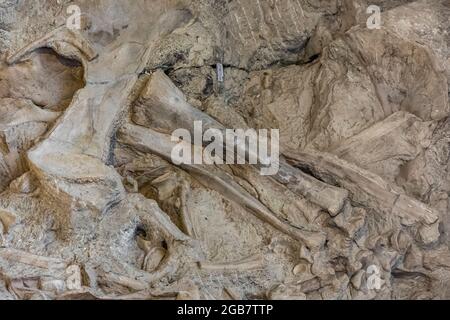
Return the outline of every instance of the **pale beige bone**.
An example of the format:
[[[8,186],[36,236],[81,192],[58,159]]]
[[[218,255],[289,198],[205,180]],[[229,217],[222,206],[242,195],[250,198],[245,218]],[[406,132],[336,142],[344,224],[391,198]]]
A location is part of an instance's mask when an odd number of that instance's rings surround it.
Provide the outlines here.
[[[199,300],[200,300],[200,292],[198,288],[198,287],[193,284],[188,290],[184,289],[177,294],[177,296],[176,300],[188,301]]]
[[[130,289],[138,291],[143,291],[148,289],[148,283],[130,278],[123,275],[116,274],[111,272],[106,272],[102,274],[101,281],[102,282],[108,284],[108,283],[112,283],[117,284]]]
[[[7,58],[7,64],[14,64],[19,62],[32,52],[40,48],[52,48],[59,54],[65,57],[77,60],[84,63],[87,61],[92,61],[97,55],[91,43],[82,36],[78,31],[69,29],[64,26],[56,29],[50,33],[26,46]]]
[[[38,185],[36,179],[31,173],[32,172],[28,172],[23,175],[17,179],[12,182],[11,181],[10,188],[11,192],[25,194],[31,194],[35,192],[38,187]]]
[[[40,256],[23,251],[15,249],[9,248],[0,248],[0,259],[4,259],[12,262],[26,264],[35,267],[46,269],[65,269],[67,262],[61,259],[48,257]]]
[[[309,151],[307,152],[286,151],[285,155],[289,157],[291,164],[302,167],[306,167],[325,179],[330,179],[351,192],[353,201],[362,205],[395,215],[413,223],[422,223],[428,225],[432,225],[439,221],[439,216],[437,212],[423,203],[408,196],[380,177],[370,172],[329,154]]]
[[[225,127],[208,115],[191,106],[186,100],[184,95],[163,71],[157,70],[151,77],[141,95],[135,107],[136,112],[133,118],[134,122],[141,125],[151,123],[152,129],[161,132],[170,133],[179,128],[183,128],[194,134],[194,121],[202,121],[204,131],[210,129],[216,129],[222,131],[227,137],[230,133],[234,139],[234,135],[227,131]],[[288,165],[280,160],[280,170],[273,178],[284,185],[335,215],[340,212],[348,196],[347,191],[321,182],[314,178],[305,174],[299,170]],[[245,144],[237,144],[237,148],[241,153],[248,154],[251,150],[245,150]],[[232,153],[227,152],[225,156],[231,156]],[[259,153],[254,156],[259,159]]]
[[[260,255],[256,255],[239,261],[223,263],[219,263],[199,262],[198,264],[200,269],[206,271],[214,272],[219,271],[248,271],[260,269],[264,268],[264,258]]]
[[[251,210],[257,217],[290,236],[303,242],[313,248],[319,248],[325,243],[325,235],[320,232],[316,232],[298,229],[280,220],[269,210],[234,181],[231,177],[214,166],[190,165],[186,164],[179,166],[187,171],[206,186],[219,192],[229,199]],[[154,130],[126,123],[118,133],[118,140],[123,144],[131,146],[142,152],[152,153],[162,157],[168,161],[172,161],[171,157],[172,149],[176,146],[176,142],[171,141],[171,137],[165,134],[154,131]]]
[[[33,50],[44,47],[53,47],[60,55],[81,61],[84,66],[86,87],[76,93],[71,104],[44,141],[28,152],[29,166],[40,182],[45,195],[65,207],[85,207],[103,213],[124,199],[126,193],[119,174],[112,168],[106,165],[111,161],[111,145],[115,132],[124,118],[140,73],[144,71],[150,56],[159,39],[169,34],[192,17],[185,11],[177,9],[177,4],[155,5],[155,9],[145,22],[149,25],[154,24],[149,34],[130,28],[128,36],[135,41],[121,42],[122,38],[118,38],[106,48],[99,48],[98,59],[93,60],[97,55],[81,33],[61,27],[29,45],[10,57],[8,63],[16,63]],[[112,66],[110,61],[116,61]]]
[[[0,209],[0,223],[3,227],[4,232],[7,233],[10,229],[16,222],[16,217],[12,214],[3,210]]]

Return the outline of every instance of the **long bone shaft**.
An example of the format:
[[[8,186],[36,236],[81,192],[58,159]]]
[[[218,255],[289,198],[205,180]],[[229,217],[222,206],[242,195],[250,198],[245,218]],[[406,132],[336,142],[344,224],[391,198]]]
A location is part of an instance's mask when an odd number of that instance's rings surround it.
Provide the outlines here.
[[[190,105],[183,94],[167,76],[162,71],[158,70],[152,76],[143,92],[135,108],[137,115],[133,119],[136,124],[144,125],[142,119],[146,123],[151,123],[151,127],[160,132],[170,133],[177,129],[182,128],[187,130],[194,134],[195,132],[194,122],[201,121],[203,125],[203,130],[214,129],[222,131],[226,135],[231,134],[224,126],[214,119]],[[348,191],[326,184],[281,161],[279,172],[271,178],[284,185],[296,193],[304,197],[335,215],[341,211],[348,196]],[[237,144],[238,154],[247,154],[252,151],[247,149],[245,144]],[[264,163],[258,154],[253,155],[253,157],[258,159],[260,163]]]
[[[229,199],[249,209],[260,219],[268,223],[277,229],[290,236],[301,241],[311,248],[320,248],[325,241],[325,236],[322,232],[303,230],[296,228],[280,220],[268,209],[238,184],[231,177],[220,170],[215,166],[207,166],[199,165],[183,164],[179,166],[187,171],[205,185],[217,191]],[[155,154],[171,162],[172,149],[177,145],[177,142],[172,141],[171,136],[149,129],[143,127],[130,124],[125,124],[118,133],[118,139],[120,143],[131,146],[137,150],[142,152]]]
[[[58,203],[66,207],[77,206],[87,207],[103,213],[125,198],[125,191],[119,174],[107,164],[111,162],[111,151],[115,133],[125,117],[139,75],[145,67],[157,41],[168,34],[192,17],[186,11],[175,9],[167,11],[164,5],[155,3],[155,11],[147,19],[152,31],[146,34],[131,26],[124,32],[131,41],[124,41],[121,37],[104,47],[97,46],[98,54],[80,32],[61,27],[20,50],[8,59],[9,64],[18,63],[31,52],[42,47],[51,47],[62,56],[83,62],[86,86],[75,94],[71,104],[42,142],[28,152],[30,168],[39,180],[44,192]]]

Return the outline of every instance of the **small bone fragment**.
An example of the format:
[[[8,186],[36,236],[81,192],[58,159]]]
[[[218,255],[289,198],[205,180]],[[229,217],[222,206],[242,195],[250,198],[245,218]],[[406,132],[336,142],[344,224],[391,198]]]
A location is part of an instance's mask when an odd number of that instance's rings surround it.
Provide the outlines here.
[[[153,249],[149,251],[149,252],[145,258],[144,263],[144,267],[143,269],[148,272],[152,272],[156,270],[160,265],[167,253],[165,249],[163,248],[153,248]]]
[[[72,291],[77,290],[81,290],[82,286],[82,281],[81,270],[79,266],[77,265],[70,265],[66,270],[67,277],[66,282],[67,289]]]
[[[342,229],[346,234],[349,238],[354,238],[356,234],[363,226],[365,222],[366,215],[366,211],[362,208],[354,208],[348,203],[341,214],[334,218],[333,222],[334,221],[338,227]]]
[[[12,226],[13,226],[16,221],[16,217],[11,214],[11,213],[4,211],[0,209],[0,223],[3,227],[4,232],[7,233],[8,233],[11,227]]]
[[[255,255],[257,256],[247,258],[243,260],[229,263],[217,263],[219,264],[204,262],[199,262],[198,265],[201,270],[210,271],[248,271],[262,268],[264,264],[264,258],[260,255]]]
[[[405,268],[410,271],[419,270],[423,268],[424,259],[423,254],[419,248],[415,245],[411,245],[406,254],[403,263],[404,268]]]
[[[431,225],[422,225],[419,229],[419,240],[422,244],[427,245],[433,244],[440,236],[439,227],[439,223],[435,223]]]
[[[148,289],[148,285],[146,282],[140,281],[121,275],[116,274],[109,272],[108,273],[104,273],[102,277],[102,280],[107,283],[109,282],[114,283],[133,290],[139,291],[143,291]]]
[[[40,268],[47,269],[64,269],[67,263],[60,259],[41,256],[36,255],[32,254],[19,250],[8,248],[0,248],[0,258],[14,262],[20,263]]]
[[[137,193],[139,192],[139,188],[138,183],[135,179],[130,176],[125,177],[124,186],[128,193]]]
[[[351,279],[351,284],[353,285],[355,289],[360,290],[365,279],[366,275],[366,271],[362,270],[359,270]]]

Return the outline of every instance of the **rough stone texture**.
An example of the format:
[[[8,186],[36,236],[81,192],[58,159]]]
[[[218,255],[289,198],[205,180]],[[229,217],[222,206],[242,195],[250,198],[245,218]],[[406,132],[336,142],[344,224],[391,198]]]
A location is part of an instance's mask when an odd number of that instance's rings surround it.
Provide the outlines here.
[[[231,0],[88,0],[66,1],[7,0],[0,3],[0,299],[296,299],[450,299],[450,104],[450,2],[446,0],[342,0]],[[253,165],[178,165],[171,160],[171,131],[181,128],[193,132],[193,122],[200,119],[207,129],[241,128],[280,129],[280,173],[263,177]],[[82,10],[81,30],[66,29],[67,6],[77,4]],[[371,30],[366,26],[368,5],[380,5],[382,28]],[[224,82],[218,82],[216,63],[224,65]],[[381,282],[381,287],[373,289],[374,269]]]

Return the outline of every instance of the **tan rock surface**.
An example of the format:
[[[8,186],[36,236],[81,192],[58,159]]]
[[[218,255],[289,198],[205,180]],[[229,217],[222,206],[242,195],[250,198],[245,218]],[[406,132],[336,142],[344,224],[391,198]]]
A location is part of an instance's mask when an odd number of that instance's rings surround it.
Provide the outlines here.
[[[143,0],[7,1],[0,3],[0,299],[277,299],[449,299],[450,259],[450,89],[450,4],[448,0],[352,0],[344,1],[274,0]],[[262,176],[258,165],[217,163],[177,165],[170,154],[179,141],[171,140],[171,132],[180,128],[195,134],[194,121],[202,121],[204,131],[211,129],[235,139],[226,129],[280,129],[280,156],[278,174]],[[369,4],[381,7],[381,28],[372,30],[366,23]],[[67,29],[68,5],[80,6],[80,30]],[[243,154],[263,161],[263,156],[241,144],[222,158]],[[193,141],[182,141],[185,147],[202,153],[209,145],[192,146]]]

